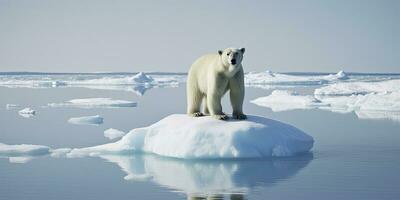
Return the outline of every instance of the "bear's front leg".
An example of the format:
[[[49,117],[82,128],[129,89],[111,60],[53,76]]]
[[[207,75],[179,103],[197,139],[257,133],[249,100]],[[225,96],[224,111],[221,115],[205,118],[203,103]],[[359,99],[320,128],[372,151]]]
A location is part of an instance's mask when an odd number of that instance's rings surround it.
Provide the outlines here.
[[[236,75],[229,81],[230,99],[233,111],[232,116],[235,119],[243,120],[248,118],[247,117],[243,112],[242,110],[245,93],[244,82],[244,74],[242,69],[238,71]]]
[[[227,120],[228,118],[228,116],[222,112],[221,100],[221,96],[216,94],[209,94],[207,98],[207,106],[211,115],[212,116],[217,119],[222,120]]]

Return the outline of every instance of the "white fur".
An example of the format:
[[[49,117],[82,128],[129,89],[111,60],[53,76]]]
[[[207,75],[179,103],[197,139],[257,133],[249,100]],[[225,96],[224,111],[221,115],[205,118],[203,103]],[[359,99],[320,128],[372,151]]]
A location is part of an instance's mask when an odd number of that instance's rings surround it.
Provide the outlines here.
[[[242,106],[245,92],[244,87],[244,76],[241,62],[243,57],[244,49],[228,48],[215,54],[210,54],[202,56],[193,63],[188,74],[187,87],[187,114],[194,116],[200,116],[204,115],[200,111],[201,104],[204,98],[204,113],[214,116],[219,119],[227,119],[227,116],[222,112],[221,99],[228,90],[230,91],[230,98],[233,110],[233,117],[239,119],[245,119],[247,115],[243,115]],[[231,62],[235,59],[236,63]]]

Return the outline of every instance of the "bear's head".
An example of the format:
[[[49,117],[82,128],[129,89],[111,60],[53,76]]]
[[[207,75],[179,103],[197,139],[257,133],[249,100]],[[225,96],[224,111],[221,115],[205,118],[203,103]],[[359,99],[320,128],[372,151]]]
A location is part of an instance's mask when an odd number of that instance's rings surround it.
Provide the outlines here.
[[[218,52],[221,57],[221,60],[226,70],[228,70],[228,72],[236,72],[241,65],[242,59],[243,59],[243,55],[245,51],[245,48],[239,48],[241,49],[235,48],[228,48],[224,50],[219,50]]]

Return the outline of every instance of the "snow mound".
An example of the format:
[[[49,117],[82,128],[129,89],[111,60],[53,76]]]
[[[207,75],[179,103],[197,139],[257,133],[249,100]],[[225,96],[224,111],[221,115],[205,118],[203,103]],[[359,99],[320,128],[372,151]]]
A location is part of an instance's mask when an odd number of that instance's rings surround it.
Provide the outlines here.
[[[301,109],[314,108],[322,106],[327,106],[327,104],[320,101],[312,96],[303,96],[293,91],[283,90],[274,90],[271,94],[271,95],[264,97],[260,97],[251,101],[251,103],[253,103],[260,106],[269,107],[274,111],[282,111],[296,109]]]
[[[103,118],[101,116],[97,115],[93,116],[89,116],[79,117],[70,118],[68,121],[69,123],[74,124],[79,124],[94,125],[98,125],[103,123]]]
[[[371,93],[400,91],[400,80],[387,80],[389,81],[371,82],[344,82],[336,83],[316,89],[314,93],[316,95],[329,95],[333,96],[334,95],[338,96],[342,95],[364,94]]]
[[[63,103],[51,103],[47,105],[50,107],[69,107],[88,108],[108,108],[129,107],[134,107],[138,104],[135,102],[123,100],[116,100],[109,98],[86,98],[84,99],[74,99],[67,101]]]
[[[49,147],[40,145],[24,144],[14,145],[10,145],[2,143],[0,143],[0,156],[16,157],[21,156],[32,156],[45,155],[49,153],[50,149]]]
[[[126,133],[122,131],[115,129],[111,128],[104,131],[104,136],[111,140],[118,138],[119,138],[125,135]]]
[[[290,125],[266,118],[255,116],[248,116],[248,120],[239,121],[235,120],[225,121],[217,120],[210,116],[197,118],[190,117],[182,114],[173,114],[150,126],[132,130],[120,140],[116,142],[97,146],[77,149],[73,149],[68,155],[74,157],[89,155],[104,154],[116,154],[133,152],[134,151],[151,153],[163,156],[186,159],[253,158],[291,156],[301,153],[307,152],[313,147],[314,139],[302,131]]]

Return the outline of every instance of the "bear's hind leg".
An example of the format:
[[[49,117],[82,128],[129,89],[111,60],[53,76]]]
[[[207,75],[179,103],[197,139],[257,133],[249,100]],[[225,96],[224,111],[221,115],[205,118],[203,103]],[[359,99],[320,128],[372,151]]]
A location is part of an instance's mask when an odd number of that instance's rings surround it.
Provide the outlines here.
[[[205,115],[209,115],[210,114],[209,109],[207,105],[207,97],[208,96],[204,95],[203,105],[204,107],[204,111],[203,111]]]

